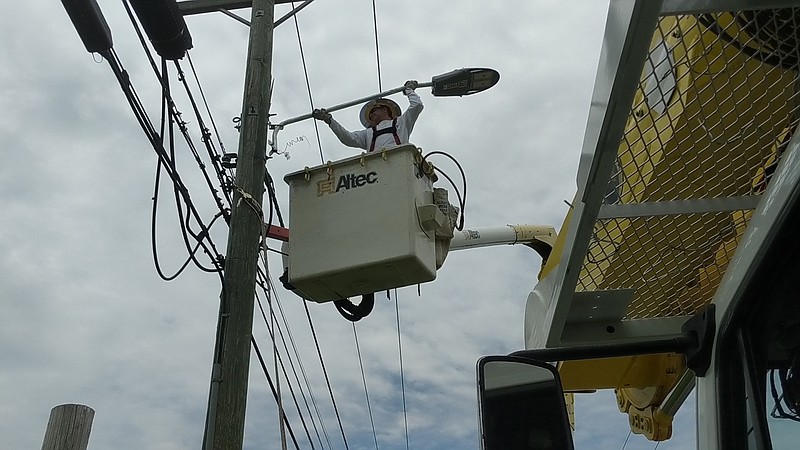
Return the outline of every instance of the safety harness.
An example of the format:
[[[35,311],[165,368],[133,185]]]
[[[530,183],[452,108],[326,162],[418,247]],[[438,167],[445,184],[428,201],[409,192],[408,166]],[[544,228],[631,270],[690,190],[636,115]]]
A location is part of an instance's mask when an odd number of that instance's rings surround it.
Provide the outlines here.
[[[373,135],[371,144],[368,152],[373,152],[375,148],[375,145],[377,137],[384,134],[393,134],[396,144],[400,146],[401,142],[398,134],[396,125],[397,121],[397,118],[393,118],[392,126],[379,130],[377,130],[375,126],[372,126]]]

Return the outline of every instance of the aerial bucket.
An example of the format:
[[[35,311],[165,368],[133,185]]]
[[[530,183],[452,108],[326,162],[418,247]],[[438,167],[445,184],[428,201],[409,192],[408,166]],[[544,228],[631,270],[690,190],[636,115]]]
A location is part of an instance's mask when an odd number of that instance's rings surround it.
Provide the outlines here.
[[[284,178],[290,188],[290,219],[291,237],[288,247],[288,281],[302,297],[322,303],[435,280],[437,266],[436,251],[436,230],[447,221],[434,200],[434,175],[430,165],[424,162],[418,149],[410,144],[390,149],[367,153],[288,174]]]

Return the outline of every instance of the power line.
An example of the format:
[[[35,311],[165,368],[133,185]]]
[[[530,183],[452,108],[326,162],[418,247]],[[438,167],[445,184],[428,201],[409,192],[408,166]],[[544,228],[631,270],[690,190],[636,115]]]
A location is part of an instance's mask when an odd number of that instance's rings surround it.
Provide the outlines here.
[[[178,206],[183,202],[187,208],[186,223],[191,217],[197,222],[201,229],[200,233],[189,232],[208,255],[215,267],[213,269],[203,267],[194,257],[194,253],[186,235],[183,221],[180,222],[183,237],[191,258],[200,269],[209,272],[217,272],[221,270],[219,263],[218,252],[199,213],[193,204],[187,188],[181,179],[174,162],[173,154],[168,154],[164,148],[160,135],[155,129],[143,105],[119,59],[114,50],[110,49],[102,54],[109,64],[136,118],[158,157],[159,167],[163,168],[173,182],[174,189]],[[165,105],[169,105],[170,116],[175,117],[174,105],[168,96],[161,98]],[[162,92],[167,93],[163,87],[163,81],[155,68],[157,75],[162,82]],[[174,154],[174,141],[170,139],[171,148]],[[179,217],[183,216],[182,209],[179,209]],[[202,242],[207,241],[211,250]]]
[[[312,94],[305,57],[297,16],[295,14],[293,18],[295,26],[303,68],[310,105],[313,111],[314,106]],[[319,153],[322,164],[325,162],[321,145],[319,129],[316,119],[314,122],[313,120],[316,137],[319,149]],[[292,6],[294,9],[294,2],[292,2]]]
[[[272,379],[269,374],[266,364],[259,347],[254,337],[251,336],[251,343],[260,363],[264,374],[272,391],[273,396],[278,404],[281,405],[279,394]],[[286,417],[285,414],[281,414],[281,419],[289,431],[292,440],[297,450],[299,450],[299,446],[291,426]],[[277,372],[276,377],[277,379]]]
[[[632,433],[632,431],[629,431],[625,440],[622,447],[622,450],[626,450],[625,449],[630,438]]]
[[[189,52],[187,52],[187,60],[188,60],[204,105],[210,120],[218,143],[222,154],[226,153],[224,144],[221,137],[207,101],[204,91],[198,77],[197,72]],[[212,160],[217,171],[223,191],[226,195],[229,206],[231,202],[230,191],[223,188],[229,185],[232,181],[233,178],[229,170],[228,172],[218,166],[220,155],[218,152]]]
[[[276,316],[271,306],[270,311],[270,315],[271,319],[268,319],[265,312],[260,298],[257,297],[258,304],[264,323],[273,322],[273,328],[267,327],[269,333],[275,349],[275,355],[276,361],[279,361],[291,395],[294,401],[297,412],[310,444],[313,450],[315,447],[294,390],[288,376],[284,362],[277,350],[276,341],[276,335],[279,334],[291,366],[294,369],[290,354],[284,337],[279,325],[275,322]],[[302,390],[296,371],[294,370],[295,378],[298,382],[298,388],[300,388],[301,394],[305,401],[305,394]],[[277,375],[277,367],[276,369],[276,377]],[[313,416],[310,418],[313,420]],[[275,332],[276,329],[278,333]]]
[[[365,394],[368,410],[376,450],[378,449],[378,445],[376,431],[368,392],[366,379],[360,347],[358,337],[356,326],[355,322],[351,322],[353,329],[354,336],[362,378]]]
[[[162,114],[162,133],[156,132],[140,100],[134,90],[127,73],[123,68],[113,48],[103,54],[108,61],[136,117],[158,156],[160,167],[164,168],[173,182],[181,232],[189,257],[200,270],[208,272],[221,272],[221,257],[209,234],[209,226],[205,225],[191,200],[188,189],[181,180],[174,162],[174,137],[172,125],[174,119],[181,131],[187,144],[194,154],[202,169],[203,165],[197,154],[184,122],[180,118],[180,114],[170,94],[167,72],[166,60],[162,59],[162,71],[158,69],[142,32],[130,8],[128,1],[123,1],[126,12],[153,71],[160,84],[162,93],[162,113],[166,109],[170,118],[170,152],[168,156],[163,146],[164,123]],[[200,246],[213,262],[215,268],[205,268],[195,257],[195,253]],[[193,232],[188,225],[192,217],[200,227],[200,233]],[[199,243],[193,249],[188,240],[187,232]],[[224,216],[225,212],[216,196],[214,188],[209,184],[218,205]],[[186,204],[187,210],[186,218],[184,224],[181,201]],[[202,242],[207,241],[213,253]],[[162,278],[174,279],[161,274]]]
[[[380,58],[379,45],[378,32],[377,15],[376,4],[375,0],[372,0],[373,19],[374,31],[375,43],[376,63],[377,69],[378,87],[378,92],[383,92],[382,85],[381,69]]]
[[[332,388],[331,389],[330,381],[324,362],[317,337],[314,328],[309,309],[306,301],[304,299],[303,303],[316,348],[319,359],[330,395],[333,407],[341,432],[344,444],[346,449],[349,449],[341,419],[335,400]]]
[[[409,441],[408,426],[407,411],[404,378],[403,358],[402,353],[401,335],[399,311],[399,302],[397,294],[397,290],[395,287],[394,291],[395,301],[396,323],[398,342],[401,387],[403,407],[404,424],[405,430],[406,448],[409,449]]]
[[[299,367],[310,398],[316,414],[320,421],[320,426],[328,446],[332,447],[322,416],[317,405],[316,399],[301,359],[292,333],[281,304],[279,297],[276,294],[276,302],[284,324],[295,358]],[[293,361],[290,356],[289,362],[302,395],[320,446],[324,448],[313,414],[312,414],[304,393],[295,367]],[[289,356],[289,350],[286,346],[286,340],[279,326],[278,330],[284,343],[284,348]],[[273,280],[270,277],[267,281],[273,292],[275,292]]]

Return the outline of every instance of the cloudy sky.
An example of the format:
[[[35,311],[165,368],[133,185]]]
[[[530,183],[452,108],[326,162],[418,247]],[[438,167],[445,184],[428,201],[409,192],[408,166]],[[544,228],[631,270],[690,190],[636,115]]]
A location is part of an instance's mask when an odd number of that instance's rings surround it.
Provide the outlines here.
[[[87,404],[96,410],[90,449],[198,449],[202,441],[220,292],[219,277],[190,266],[178,279],[166,283],[157,275],[151,250],[151,215],[156,159],[106,62],[86,51],[59,1],[0,6],[0,135],[3,145],[0,178],[0,443],[2,449],[39,448],[51,407],[65,403]],[[335,105],[462,67],[492,67],[501,73],[500,83],[491,90],[465,98],[434,98],[427,89],[418,90],[425,105],[411,140],[425,151],[446,151],[461,163],[468,181],[467,228],[516,224],[545,224],[559,227],[575,190],[575,175],[598,60],[608,4],[597,0],[504,2],[407,0],[400,2],[376,1],[381,81],[377,72],[372,2],[366,0],[317,0],[297,16],[314,106]],[[344,449],[343,432],[351,449],[431,449],[478,447],[474,362],[482,355],[507,353],[523,348],[522,318],[526,296],[535,283],[541,260],[527,247],[504,246],[453,252],[433,283],[397,290],[397,299],[378,295],[374,313],[354,326],[340,317],[331,304],[308,305],[344,431],[339,428],[303,304],[294,294],[278,288],[283,333],[291,333],[318,411],[309,427],[316,448]],[[190,54],[226,150],[236,151],[238,136],[232,121],[241,108],[248,28],[221,13],[187,18],[195,44]],[[308,121],[287,127],[278,138],[279,154],[268,162],[284,216],[288,218],[288,192],[283,176],[322,161],[335,160],[359,153],[340,145],[328,128]],[[273,63],[274,87],[271,110],[277,122],[311,111],[295,26],[291,20],[275,29]],[[617,412],[612,393],[578,397],[576,448],[649,449],[657,446],[638,435],[628,438],[627,417]],[[160,92],[120,0],[98,0],[114,36],[114,46],[154,123],[159,120]],[[245,448],[279,449],[276,405],[257,359],[252,359]],[[174,272],[186,258],[170,193],[162,189],[157,226],[159,260],[165,272]],[[216,211],[189,149],[177,146],[178,168],[207,223]],[[674,439],[659,445],[660,449],[693,448],[691,411],[679,413]],[[272,348],[266,324],[257,311],[253,332],[273,373]],[[311,448],[290,396],[284,397],[301,448]],[[175,94],[196,143],[201,143],[189,102]],[[353,130],[359,127],[356,107],[335,113],[337,120]],[[227,231],[221,221],[211,230],[216,246],[224,253]],[[457,180],[458,170],[444,159],[435,162]],[[272,253],[269,263],[276,283],[281,259]],[[403,370],[401,374],[396,304],[398,308]],[[289,5],[278,5],[276,18],[289,11]]]

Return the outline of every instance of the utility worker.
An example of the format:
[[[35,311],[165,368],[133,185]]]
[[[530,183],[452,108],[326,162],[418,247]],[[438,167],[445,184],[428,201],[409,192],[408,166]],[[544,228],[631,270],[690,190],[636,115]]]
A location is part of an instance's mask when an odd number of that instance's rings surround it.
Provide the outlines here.
[[[371,100],[362,107],[359,117],[365,129],[353,132],[349,131],[332,118],[331,114],[324,109],[317,109],[313,111],[312,116],[327,123],[339,140],[346,146],[364,149],[369,152],[384,148],[389,148],[408,143],[414,125],[423,108],[423,104],[418,94],[414,91],[418,85],[418,81],[410,80],[404,84],[405,88],[403,92],[408,98],[409,106],[403,114],[398,104],[390,99],[382,98]]]

